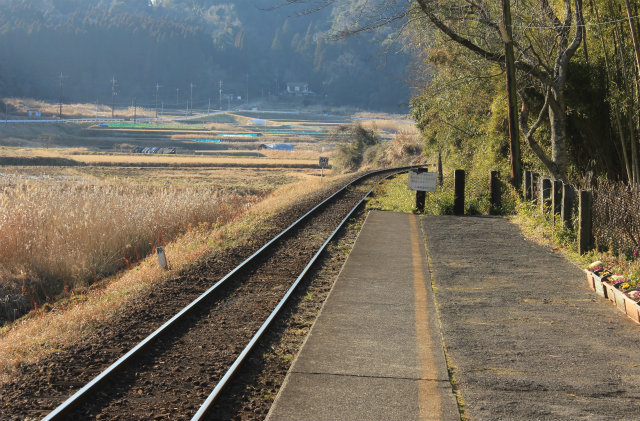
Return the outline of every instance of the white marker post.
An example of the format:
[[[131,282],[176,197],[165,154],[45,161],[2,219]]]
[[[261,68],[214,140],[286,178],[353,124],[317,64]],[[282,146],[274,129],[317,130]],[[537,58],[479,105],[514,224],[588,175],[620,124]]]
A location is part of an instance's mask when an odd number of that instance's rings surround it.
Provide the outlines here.
[[[160,266],[164,269],[168,269],[168,265],[164,249],[163,247],[156,247],[156,250],[158,258],[158,262]]]

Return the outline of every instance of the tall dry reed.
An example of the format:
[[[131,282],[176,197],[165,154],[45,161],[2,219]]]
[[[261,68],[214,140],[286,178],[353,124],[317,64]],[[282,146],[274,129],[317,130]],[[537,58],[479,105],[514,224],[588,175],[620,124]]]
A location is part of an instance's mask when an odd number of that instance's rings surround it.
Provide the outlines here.
[[[253,196],[242,196],[213,187],[189,187],[140,185],[121,181],[92,183],[87,181],[63,181],[51,179],[22,179],[9,184],[0,185],[0,290],[11,291],[21,290],[34,300],[56,294],[67,288],[82,286],[127,266],[149,253],[154,247],[174,238],[189,227],[205,223],[225,223],[243,212],[249,203],[258,200]]]

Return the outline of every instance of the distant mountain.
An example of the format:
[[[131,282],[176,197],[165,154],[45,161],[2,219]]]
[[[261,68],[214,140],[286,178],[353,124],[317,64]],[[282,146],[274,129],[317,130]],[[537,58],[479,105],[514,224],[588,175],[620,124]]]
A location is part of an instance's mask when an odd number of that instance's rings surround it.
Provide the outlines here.
[[[215,107],[220,99],[220,80],[223,94],[245,97],[248,86],[249,100],[285,91],[288,82],[305,82],[316,96],[332,104],[356,105],[364,108],[405,111],[409,92],[403,77],[407,56],[385,53],[381,45],[387,34],[379,30],[332,43],[325,35],[346,16],[343,10],[329,8],[297,18],[298,11],[287,6],[270,10],[279,0],[243,0],[229,1],[195,0],[0,0],[0,96],[23,96],[57,100],[60,94],[60,74],[62,74],[62,95],[65,102],[82,101],[110,103],[113,97],[120,104],[130,103],[135,96],[141,105],[152,106],[157,91],[160,101],[168,106],[184,106],[193,88],[193,101],[195,108],[211,101]]]

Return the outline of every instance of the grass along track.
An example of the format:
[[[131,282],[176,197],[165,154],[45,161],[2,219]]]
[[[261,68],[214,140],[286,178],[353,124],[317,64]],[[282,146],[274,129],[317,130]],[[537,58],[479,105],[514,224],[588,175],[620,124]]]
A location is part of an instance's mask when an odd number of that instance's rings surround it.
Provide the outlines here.
[[[179,419],[199,404],[203,394],[207,394],[225,366],[239,351],[241,344],[261,320],[261,314],[278,300],[277,296],[286,286],[283,280],[296,274],[304,256],[322,243],[322,233],[326,224],[341,213],[331,206],[315,219],[316,226],[300,230],[281,247],[279,251],[265,258],[263,264],[269,271],[246,273],[235,281],[235,287],[229,287],[211,303],[213,307],[204,311],[205,318],[191,321],[154,346],[154,355],[136,364],[137,372],[117,380],[124,387],[109,396],[101,395],[96,405],[84,409],[75,416],[82,418],[91,415],[115,419],[148,418],[153,414],[158,418]],[[81,384],[93,377],[103,367],[197,295],[241,259],[246,250],[236,250],[226,256],[213,256],[203,264],[150,294],[149,300],[127,311],[121,319],[97,332],[94,341],[86,341],[64,355],[56,355],[25,372],[40,372],[41,376],[34,376],[6,386],[2,393],[2,414],[11,414],[20,420],[33,415],[38,416],[51,409]],[[202,337],[209,337],[220,343],[202,344]],[[361,193],[352,189],[345,194],[353,199]],[[186,346],[191,350],[188,357],[176,347]],[[182,380],[184,391],[176,392],[178,379]],[[201,361],[194,358],[197,354],[207,357]],[[299,209],[289,210],[289,215],[299,213]],[[171,365],[175,359],[183,359],[182,363]],[[143,379],[142,372],[147,372],[152,375]],[[163,374],[154,374],[161,366]],[[175,402],[175,396],[186,397]],[[125,403],[133,406],[125,410]],[[259,298],[255,296],[256,291],[260,291]],[[161,408],[160,402],[168,404]],[[165,342],[173,347],[164,347]]]

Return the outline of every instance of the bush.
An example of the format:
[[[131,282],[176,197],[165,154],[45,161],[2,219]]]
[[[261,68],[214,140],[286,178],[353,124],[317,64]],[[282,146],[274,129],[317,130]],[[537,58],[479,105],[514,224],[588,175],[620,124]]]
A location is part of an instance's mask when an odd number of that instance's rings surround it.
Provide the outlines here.
[[[352,126],[341,126],[333,133],[332,137],[334,141],[339,144],[337,154],[335,159],[334,168],[337,172],[354,172],[360,169],[363,161],[365,150],[379,143],[379,139],[377,133],[373,130],[364,129],[358,122]]]
[[[420,140],[415,137],[402,133],[396,134],[392,141],[382,141],[379,137],[375,128],[368,130],[357,123],[352,127],[340,126],[333,134],[333,140],[339,144],[334,166],[335,172],[354,172],[366,168],[383,168],[423,163],[423,145]]]

